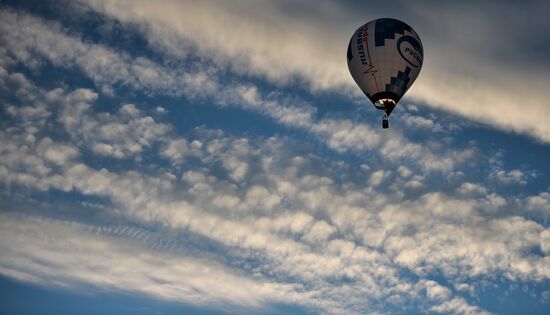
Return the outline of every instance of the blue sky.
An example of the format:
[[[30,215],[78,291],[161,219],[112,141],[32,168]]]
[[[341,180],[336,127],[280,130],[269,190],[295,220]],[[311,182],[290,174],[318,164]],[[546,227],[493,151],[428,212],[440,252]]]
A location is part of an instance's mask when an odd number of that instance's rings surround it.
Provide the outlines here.
[[[550,172],[550,109],[548,102],[550,55],[549,23],[542,15],[550,9],[546,2],[408,2],[255,1],[253,5],[246,1],[87,1],[3,1],[0,7],[0,312],[12,314],[126,313],[151,314],[546,314],[550,308]],[[425,56],[420,76],[392,114],[390,130],[380,129],[381,116],[367,101],[348,74],[345,56],[348,39],[360,24],[379,17],[395,17],[413,26],[423,41]]]

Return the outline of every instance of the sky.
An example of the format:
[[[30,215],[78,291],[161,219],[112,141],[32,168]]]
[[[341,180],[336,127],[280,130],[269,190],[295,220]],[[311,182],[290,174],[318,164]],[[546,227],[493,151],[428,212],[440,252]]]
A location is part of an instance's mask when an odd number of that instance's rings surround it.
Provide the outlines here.
[[[264,1],[110,1],[80,0],[76,1],[0,1],[0,314],[19,314],[548,314],[550,307],[550,89],[550,26],[548,1]],[[392,114],[390,130],[380,128],[381,117],[353,82],[346,65],[346,46],[357,26],[380,17],[397,18],[412,26],[422,39],[425,60],[419,77]]]

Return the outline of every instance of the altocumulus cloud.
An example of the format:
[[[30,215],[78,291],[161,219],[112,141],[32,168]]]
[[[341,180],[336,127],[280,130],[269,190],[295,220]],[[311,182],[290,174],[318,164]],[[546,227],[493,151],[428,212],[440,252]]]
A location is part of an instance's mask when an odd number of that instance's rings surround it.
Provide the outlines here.
[[[328,119],[314,120],[315,108],[310,104],[290,104],[283,96],[271,93],[264,96],[255,85],[247,83],[230,83],[218,82],[215,76],[207,76],[208,72],[182,69],[169,69],[144,58],[139,58],[136,62],[128,56],[99,45],[88,44],[59,30],[59,25],[41,21],[27,14],[3,13],[3,26],[7,31],[5,37],[9,51],[20,61],[28,62],[27,58],[33,51],[53,64],[68,68],[78,67],[100,88],[109,93],[115,85],[148,91],[150,93],[173,95],[184,95],[191,98],[206,97],[213,93],[215,102],[221,106],[234,106],[261,113],[284,125],[305,130],[320,138],[336,151],[344,151],[348,150],[363,151],[370,148],[380,148],[384,158],[396,159],[405,158],[417,160],[424,168],[451,169],[456,162],[460,162],[471,155],[471,149],[464,149],[457,152],[432,152],[433,150],[420,144],[404,140],[401,134],[393,132],[388,136],[365,124],[357,124],[348,119]],[[96,148],[107,153],[111,148],[100,145]],[[151,78],[150,72],[157,74]],[[109,127],[101,127],[105,131]]]
[[[289,1],[261,1],[252,6],[246,1],[227,3],[206,0],[200,4],[177,1],[168,1],[161,4],[142,1],[121,4],[115,1],[93,1],[85,1],[95,8],[120,20],[141,24],[151,45],[176,54],[187,50],[188,44],[179,46],[171,39],[177,34],[191,42],[203,53],[223,64],[228,64],[237,71],[267,78],[281,84],[293,83],[298,78],[307,82],[313,91],[324,90],[357,91],[342,61],[351,31],[367,20],[385,16],[402,16],[421,33],[427,55],[422,74],[424,84],[414,86],[409,93],[410,98],[507,130],[529,134],[544,142],[550,141],[549,110],[545,103],[549,96],[546,87],[549,62],[540,51],[549,50],[550,43],[539,35],[548,32],[550,28],[543,13],[549,9],[546,2],[533,1],[519,7],[510,2],[497,7],[491,3],[480,5],[469,1],[456,4],[411,3],[403,1],[388,7],[375,4],[347,5],[326,1],[304,1],[299,4]]]
[[[457,128],[443,127],[409,107],[400,119],[414,130],[437,129],[437,134],[420,143],[398,129],[386,134],[349,116],[332,116],[319,113],[307,93],[332,93],[336,90],[351,91],[351,84],[338,61],[353,23],[323,31],[318,17],[365,19],[334,3],[323,3],[296,17],[287,2],[254,5],[205,2],[191,6],[181,2],[165,2],[162,9],[152,2],[86,2],[98,15],[134,24],[158,55],[188,61],[172,67],[150,56],[133,56],[105,43],[84,40],[66,25],[5,7],[1,13],[1,52],[0,85],[3,103],[0,157],[0,179],[5,199],[1,205],[0,274],[23,281],[77,289],[90,286],[237,312],[266,312],[275,304],[296,304],[320,313],[420,313],[486,314],[491,312],[478,296],[501,282],[507,291],[519,284],[541,304],[548,294],[550,231],[547,226],[550,198],[547,191],[514,192],[513,188],[528,186],[536,171],[507,167],[499,161],[485,159],[485,147],[454,145]],[[158,97],[165,103],[182,99],[213,112],[227,110],[268,119],[278,131],[266,136],[209,127],[208,119],[184,132],[178,129],[178,119],[158,112]],[[50,85],[37,74],[49,68],[76,72],[89,81]],[[486,114],[496,126],[508,126],[547,142],[544,122],[526,130],[488,108]],[[417,89],[410,98],[454,111],[457,100],[439,95],[437,91]],[[79,216],[79,210],[88,209],[92,199],[110,223]],[[431,73],[443,63],[435,58],[434,65],[427,65],[425,86],[448,84]],[[68,215],[59,208],[75,206],[64,202],[77,192],[83,201]],[[60,202],[52,209],[52,199],[32,200],[40,192],[56,192]],[[284,86],[305,81],[305,92],[288,92]],[[533,100],[534,119],[544,120],[544,108]],[[478,119],[467,103],[458,111],[469,118]],[[343,45],[318,46],[332,38],[341,38]],[[491,82],[487,91],[497,94],[498,83]],[[266,38],[282,46],[276,54]],[[473,54],[463,56],[474,64],[480,57]],[[109,98],[113,104],[108,110],[100,104]],[[326,147],[329,153],[317,149],[310,141]],[[506,99],[498,111],[513,106]],[[296,133],[295,139],[285,136],[286,129]],[[131,96],[137,91],[146,94],[141,99]],[[311,63],[310,51],[319,51]],[[212,56],[198,60],[195,54]],[[469,85],[467,73],[459,73]],[[269,83],[256,83],[258,76]],[[464,93],[460,86],[451,93]],[[494,69],[495,74],[511,69]]]

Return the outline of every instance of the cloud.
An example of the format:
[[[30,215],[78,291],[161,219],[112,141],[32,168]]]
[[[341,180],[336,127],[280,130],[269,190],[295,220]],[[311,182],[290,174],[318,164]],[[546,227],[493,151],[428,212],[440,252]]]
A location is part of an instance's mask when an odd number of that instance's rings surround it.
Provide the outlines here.
[[[429,310],[436,313],[449,314],[462,314],[466,315],[473,314],[481,314],[485,315],[492,314],[479,308],[474,306],[468,305],[466,301],[462,298],[455,298],[445,302],[439,305],[433,307]]]
[[[440,124],[435,122],[431,119],[420,116],[405,114],[402,118],[406,126],[412,128],[423,129],[427,130],[431,132],[442,132],[445,128]]]
[[[336,54],[342,57],[349,38],[340,39],[341,45],[327,45],[321,49],[316,41],[334,41],[334,33],[327,29],[322,32],[316,32],[314,20],[309,20],[311,27],[308,33],[303,34],[304,20],[296,18],[287,18],[290,3],[273,4],[266,1],[252,7],[245,2],[237,2],[231,5],[213,2],[206,2],[191,5],[187,3],[172,1],[159,6],[145,2],[136,3],[128,6],[110,2],[89,2],[93,7],[101,11],[112,15],[123,22],[147,23],[145,27],[151,46],[161,47],[178,56],[186,49],[173,44],[174,37],[189,41],[202,52],[222,64],[229,64],[236,72],[255,74],[261,74],[278,81],[293,81],[291,76],[299,76],[309,79],[316,77],[314,85],[319,88],[331,87],[335,84],[344,85],[343,72],[330,59]],[[342,11],[337,6],[321,2],[318,6],[310,6],[308,10],[334,19],[338,17],[343,18]],[[322,67],[318,67],[320,60],[325,60]],[[277,53],[272,47],[277,44]]]
[[[192,141],[168,137],[167,143],[202,143],[198,154],[204,167],[184,172],[183,178],[188,188],[186,192],[173,190],[185,183],[178,183],[176,177],[156,174],[149,175],[132,171],[117,172],[106,169],[95,169],[78,160],[79,155],[69,154],[61,168],[52,166],[60,159],[51,159],[41,147],[59,147],[63,145],[50,139],[38,140],[38,145],[29,147],[25,153],[26,159],[36,167],[18,168],[20,161],[8,157],[25,147],[25,130],[12,129],[4,134],[6,141],[2,155],[3,183],[12,182],[41,190],[56,188],[63,191],[76,190],[85,195],[109,198],[127,218],[145,225],[159,224],[165,228],[188,231],[220,244],[232,251],[246,251],[246,256],[252,255],[262,262],[254,267],[239,266],[243,271],[275,275],[261,277],[262,281],[280,282],[287,278],[302,279],[297,282],[313,288],[298,300],[308,306],[338,312],[344,309],[339,301],[325,298],[333,293],[326,283],[334,277],[352,277],[360,286],[367,285],[369,295],[382,296],[382,282],[369,280],[373,275],[395,281],[394,268],[386,263],[387,272],[376,271],[376,265],[371,262],[365,267],[365,257],[383,261],[379,254],[355,244],[353,254],[347,252],[331,239],[339,229],[354,223],[346,219],[338,224],[330,211],[346,204],[332,179],[312,172],[298,180],[299,174],[307,170],[311,159],[304,157],[292,157],[294,171],[280,170],[278,165],[288,165],[283,142],[275,145],[274,140],[261,150],[249,140],[229,137],[220,132],[205,131],[201,137]],[[24,259],[21,264],[4,263],[3,274],[42,283],[50,281],[65,286],[89,283],[102,287],[124,290],[133,287],[146,288],[138,292],[162,298],[190,301],[190,297],[180,292],[189,290],[178,284],[163,286],[160,290],[155,283],[132,283],[119,279],[119,271],[126,275],[128,271],[118,263],[116,269],[103,259],[101,264],[92,258],[99,254],[86,247],[86,238],[64,238],[76,242],[90,257],[72,251],[70,244],[56,244],[60,249],[53,249],[32,239],[25,239],[29,246],[36,246],[40,251],[10,243],[5,244],[9,259]],[[85,111],[71,117],[87,117],[91,126],[105,118],[101,113],[88,112],[88,102],[95,100],[94,93],[82,89],[71,92],[41,92],[38,88],[35,93],[42,93],[61,108],[55,112],[58,118],[68,117],[63,106],[74,108],[83,107]],[[127,262],[132,268],[162,279],[170,275],[156,275],[147,264],[156,265],[156,261],[129,259],[136,256],[117,247],[109,247],[107,252],[112,252],[113,260]],[[228,298],[223,290],[216,297],[200,296],[199,303],[204,299],[212,299],[221,304],[229,300],[240,305],[256,305],[261,296],[239,297],[248,294],[240,289]],[[271,178],[268,183],[247,184],[252,177],[248,172],[252,160],[274,159],[272,163],[265,163],[253,173],[255,178]],[[68,269],[61,274],[48,266],[60,264],[88,269],[102,268],[102,274],[94,277],[84,270]],[[133,106],[122,105],[114,117],[128,115],[139,121],[144,115]],[[50,262],[44,267],[24,258],[27,251]],[[71,136],[73,124],[65,119],[53,119]],[[310,300],[307,296],[318,290],[329,290],[323,298]],[[188,262],[176,260],[173,268],[193,269],[196,264],[186,267]],[[214,278],[199,278],[197,286],[210,286]],[[296,301],[295,292],[281,293],[284,301]],[[288,212],[283,205],[283,198],[294,209],[304,209],[304,212]],[[215,165],[221,165],[227,176],[211,172]],[[19,235],[25,232],[4,229],[4,234]],[[387,292],[406,294],[401,288],[395,287]],[[324,213],[328,220],[316,219],[315,213]],[[75,261],[63,255],[82,257],[82,261]],[[342,248],[332,254],[326,251],[330,243],[331,250]],[[68,233],[64,228],[56,227],[51,230]],[[49,229],[40,224],[38,230]],[[92,238],[91,243],[104,242]],[[345,252],[348,258],[338,257]],[[304,243],[294,237],[304,238]]]
[[[171,252],[166,250],[149,248],[140,238],[148,232],[135,229],[126,229],[126,232],[113,232],[99,227],[33,217],[24,217],[2,212],[1,228],[2,240],[0,244],[3,254],[0,260],[0,272],[4,275],[44,285],[55,284],[59,286],[80,290],[82,285],[147,295],[157,298],[208,307],[239,308],[237,307],[258,308],[268,302],[287,301],[285,295],[292,295],[296,289],[290,284],[265,282],[209,260]]]
[[[80,143],[85,143],[91,147],[92,151],[101,155],[122,158],[133,156],[142,152],[145,148],[150,146],[155,142],[159,142],[171,129],[165,124],[155,122],[151,116],[146,116],[140,115],[140,111],[134,105],[130,104],[123,105],[117,113],[113,114],[103,113],[97,117],[90,117],[89,108],[86,103],[81,103],[79,110],[74,107],[66,105],[59,118],[75,142]]]
[[[437,282],[429,280],[422,281],[422,282],[424,286],[425,284],[427,297],[432,300],[436,300],[443,301],[448,300],[451,295],[452,295],[451,290],[445,287],[438,284]]]
[[[192,149],[190,145],[186,139],[170,139],[167,144],[163,151],[162,150],[161,155],[171,160],[175,164],[180,164],[186,156],[193,154]],[[195,146],[200,149],[202,145],[199,141],[194,142]]]
[[[102,91],[107,94],[112,94],[114,86],[124,86],[152,93],[156,90],[169,94],[175,94],[180,81],[174,74],[165,72],[163,68],[143,57],[133,58],[126,54],[120,54],[102,46],[83,42],[79,38],[66,35],[66,31],[56,22],[47,22],[26,14],[2,10],[0,14],[2,21],[0,26],[3,30],[2,35],[2,44],[16,59],[24,64],[39,67],[38,61],[45,59],[57,67],[77,68],[91,78]]]
[[[180,93],[191,99],[207,97],[220,106],[230,106],[270,117],[283,127],[305,131],[337,152],[360,152],[361,173],[352,162],[318,156],[299,140],[277,136],[237,135],[203,126],[181,136],[173,125],[158,120],[141,107],[123,102],[107,113],[97,108],[98,92],[90,88],[43,88],[7,66],[0,71],[1,86],[15,100],[6,106],[5,130],[0,131],[0,184],[7,186],[42,191],[53,190],[63,198],[70,191],[99,202],[103,215],[124,226],[94,225],[79,217],[69,222],[26,215],[10,215],[3,204],[1,238],[0,273],[26,281],[74,287],[90,284],[105,289],[135,292],[159,298],[220,307],[226,303],[263,309],[272,303],[296,303],[322,313],[386,313],[407,312],[409,306],[417,311],[462,314],[485,312],[472,300],[466,300],[462,295],[483,289],[486,283],[510,282],[538,285],[548,280],[548,229],[536,218],[518,215],[517,208],[547,216],[548,193],[502,196],[490,185],[474,180],[479,170],[466,168],[457,176],[445,173],[466,161],[484,164],[474,159],[477,149],[454,150],[439,142],[414,143],[395,130],[387,134],[347,118],[319,117],[313,105],[281,92],[267,93],[252,83],[213,81],[201,72],[170,81],[178,75],[161,67],[166,79],[148,71],[161,66],[149,60],[131,60],[122,53],[94,44],[86,44],[47,22],[22,14],[2,12],[2,17],[18,26],[31,25],[22,31],[45,35],[35,44],[20,35],[8,34],[10,51],[26,65],[33,64],[35,48],[57,67],[76,67],[96,81],[99,89],[120,84],[136,89],[159,89],[161,94]],[[86,72],[103,62],[100,57],[81,62],[75,54],[56,51],[55,41],[66,41],[109,59],[105,64],[119,67],[121,76],[109,77],[110,71]],[[522,178],[499,164],[491,169],[513,178]],[[221,92],[213,97],[207,96],[214,87]],[[127,159],[121,168],[113,159]],[[141,160],[148,155],[155,163]],[[40,204],[31,214],[42,211]],[[441,277],[441,283],[429,279]]]
[[[546,223],[550,215],[550,193],[546,192],[542,192],[539,194],[534,196],[530,196],[524,199],[524,204],[526,209],[532,213],[538,214]]]
[[[359,153],[374,149],[382,154],[386,159],[395,160],[405,159],[419,163],[422,168],[433,170],[448,170],[472,157],[474,150],[469,148],[450,152],[433,152],[432,148],[410,141],[398,132],[383,133],[364,123],[356,123],[349,119],[315,118],[316,109],[313,105],[290,95],[274,92],[267,93],[260,91],[257,86],[247,83],[226,83],[218,81],[215,76],[205,75],[203,70],[196,72],[184,68],[166,68],[143,57],[132,59],[127,56],[100,45],[85,43],[74,37],[68,36],[57,24],[47,23],[29,15],[4,11],[2,14],[8,31],[6,41],[10,52],[23,63],[28,63],[31,56],[36,53],[61,67],[79,67],[101,90],[107,86],[112,93],[112,88],[121,85],[152,94],[183,95],[192,99],[199,98],[213,99],[218,106],[231,106],[267,116],[283,126],[304,130],[337,151],[342,152],[351,151]],[[161,124],[153,124],[150,117],[145,117],[138,121],[131,121],[131,116],[122,112],[115,116],[102,115],[101,126],[87,124],[83,117],[80,121],[74,119],[89,110],[89,103],[97,98],[96,92],[88,91],[82,102],[74,108],[68,108],[64,117],[67,128],[72,128],[79,138],[90,137],[84,141],[94,141],[93,150],[104,155],[119,158],[127,157],[140,152],[153,141],[168,130]],[[116,74],[101,70],[105,63],[118,70]],[[162,73],[161,77],[142,76],[139,71]],[[117,123],[124,116],[128,117],[129,126],[123,126]],[[94,56],[84,59],[80,58],[83,51]],[[39,41],[28,40],[39,36]],[[85,129],[76,128],[82,123]],[[71,46],[70,50],[62,50],[67,46]],[[100,70],[89,71],[89,67]],[[51,94],[60,93],[51,90]],[[21,28],[27,33],[20,33]],[[146,133],[150,138],[143,138]],[[85,89],[78,93],[85,93]]]
[[[202,55],[223,65],[228,65],[236,72],[267,78],[282,85],[290,85],[302,80],[314,90],[334,90],[359,96],[345,64],[345,48],[352,33],[360,24],[381,15],[407,16],[407,22],[415,27],[422,38],[427,54],[422,73],[408,95],[412,99],[506,131],[530,135],[543,142],[550,142],[549,113],[544,101],[549,97],[543,83],[549,79],[544,69],[548,61],[541,68],[537,63],[542,56],[524,57],[532,54],[530,47],[540,46],[536,34],[549,29],[537,12],[544,12],[544,3],[533,2],[520,9],[523,14],[516,14],[517,7],[505,3],[498,6],[498,11],[492,5],[479,12],[498,12],[509,19],[489,18],[481,14],[473,14],[468,3],[438,5],[401,3],[389,9],[370,4],[368,10],[359,9],[360,5],[344,6],[330,2],[308,1],[297,3],[263,1],[251,6],[244,0],[226,4],[207,0],[201,4],[172,1],[160,4],[142,1],[121,4],[117,2],[86,1],[95,9],[126,23],[139,23],[152,47],[158,46],[178,57],[190,46],[198,48]],[[408,117],[405,121],[416,126],[430,127],[432,123],[424,118]],[[503,21],[514,21],[519,28],[502,32],[509,25]],[[460,26],[454,22],[457,14],[462,17]],[[517,92],[529,90],[529,98]],[[175,37],[186,44],[174,44]],[[529,45],[513,45],[514,40]],[[357,12],[370,12],[366,16]]]
[[[458,188],[457,191],[461,194],[465,194],[465,195],[469,194],[478,195],[484,194],[486,193],[486,189],[480,185],[467,182],[463,182]]]
[[[516,169],[514,170],[506,171],[502,170],[498,170],[491,174],[491,177],[495,179],[498,182],[505,185],[515,184],[524,185],[527,183],[526,179],[527,175],[523,172],[520,170]]]
[[[537,171],[530,169],[505,169],[503,161],[505,155],[503,151],[498,151],[489,158],[490,170],[488,176],[490,180],[499,185],[506,186],[510,186],[515,185],[524,186],[528,184],[532,179],[537,177]]]
[[[46,127],[37,116],[35,124],[36,144],[27,144],[29,134],[21,121],[11,121],[12,127],[3,133],[1,181],[44,190],[55,188],[64,191],[75,190],[86,196],[106,198],[118,209],[116,213],[141,226],[158,226],[162,232],[177,231],[198,236],[223,248],[227,256],[213,259],[212,264],[231,265],[229,275],[215,274],[231,283],[242,281],[234,272],[255,275],[248,286],[227,296],[224,286],[199,298],[198,303],[216,301],[221,304],[229,301],[244,306],[262,306],[269,299],[297,303],[327,312],[382,311],[381,307],[369,304],[386,299],[400,305],[424,295],[430,299],[422,307],[425,311],[464,313],[481,311],[447,288],[427,281],[426,276],[437,271],[450,282],[469,280],[472,286],[479,286],[475,279],[499,275],[512,281],[544,281],[550,277],[545,256],[524,255],[537,245],[546,253],[547,231],[536,222],[516,216],[485,218],[483,211],[489,199],[470,199],[470,193],[479,191],[479,187],[468,182],[461,183],[466,194],[455,196],[419,185],[419,197],[408,201],[404,195],[394,194],[382,184],[392,180],[392,189],[404,191],[411,179],[419,182],[423,178],[404,166],[394,172],[381,169],[366,170],[370,179],[355,184],[338,178],[354,170],[293,152],[291,144],[275,137],[264,139],[236,137],[219,130],[197,129],[191,139],[167,132],[158,152],[148,145],[143,149],[175,164],[157,169],[150,174],[133,170],[98,169],[86,164],[71,144],[42,136]],[[87,234],[77,242],[83,252],[89,252],[88,263],[68,258],[36,240],[23,238],[33,248],[17,246],[8,242],[2,244],[10,253],[6,259],[21,259],[25,264],[4,263],[3,274],[43,283],[47,278],[61,285],[76,285],[83,282],[119,290],[135,287],[145,288],[138,292],[161,298],[191,301],[187,286],[176,283],[158,288],[158,284],[137,283],[119,278],[119,274],[128,275],[127,267],[109,265],[110,259],[98,266],[93,258],[97,253],[87,247],[89,236],[94,244],[110,244],[113,258],[154,277],[169,278],[171,274],[158,275],[149,267],[157,264],[156,253],[145,252],[143,261],[134,259],[133,249],[120,248],[117,240],[102,241]],[[132,105],[123,104],[112,114],[94,112],[90,104],[97,97],[93,91],[82,89],[71,91],[44,91],[35,87],[34,92],[45,97],[53,122],[63,129],[70,140],[76,126],[119,124],[125,129],[149,116]],[[77,265],[88,269],[102,268],[105,272],[95,278],[80,270],[64,272],[37,264],[24,256],[28,251],[57,265]],[[191,270],[202,262],[190,262],[169,251],[167,260],[177,269]],[[216,281],[199,271],[196,286],[200,293]],[[422,279],[418,282],[399,276],[403,267]],[[25,231],[5,229],[6,241]],[[84,147],[94,148],[96,141],[82,136]],[[335,279],[350,282],[346,288],[332,286]],[[58,148],[60,156],[47,154],[49,147]],[[138,141],[149,138],[149,133],[137,133]],[[256,264],[241,263],[245,257],[256,259]],[[67,115],[67,107],[79,111],[78,115]],[[199,164],[191,166],[184,161],[191,157]],[[48,223],[40,223],[36,230],[47,229]],[[273,296],[271,288],[285,288]],[[535,208],[540,204],[534,196],[531,203]],[[85,124],[70,119],[85,117]],[[92,156],[102,157],[101,153],[92,150]],[[201,254],[211,255],[207,249],[200,249]],[[139,240],[140,232],[129,232]],[[29,166],[20,168],[21,159]],[[148,125],[157,126],[151,117]],[[66,233],[74,233],[52,224]],[[58,246],[71,248],[71,243]]]
[[[384,179],[390,175],[390,173],[389,171],[379,170],[374,172],[373,172],[369,179],[369,185],[376,186],[380,185]]]

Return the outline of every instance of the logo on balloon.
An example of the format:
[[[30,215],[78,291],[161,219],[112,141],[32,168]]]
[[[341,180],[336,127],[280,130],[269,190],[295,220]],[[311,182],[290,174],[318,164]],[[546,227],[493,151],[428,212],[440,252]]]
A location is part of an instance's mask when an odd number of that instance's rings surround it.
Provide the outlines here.
[[[397,42],[397,48],[402,58],[408,63],[414,67],[418,68],[422,65],[423,59],[423,52],[422,47],[418,40],[411,36],[405,35],[406,36],[401,36]]]

